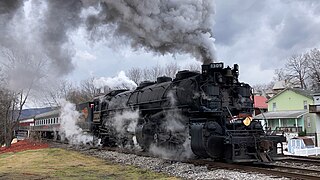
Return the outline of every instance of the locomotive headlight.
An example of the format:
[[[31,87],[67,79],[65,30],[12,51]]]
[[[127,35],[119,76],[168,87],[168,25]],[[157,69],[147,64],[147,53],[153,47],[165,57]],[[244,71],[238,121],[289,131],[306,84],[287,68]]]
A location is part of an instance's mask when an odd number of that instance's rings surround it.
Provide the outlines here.
[[[243,120],[243,123],[245,126],[249,126],[252,120],[252,117],[249,116],[247,117]]]

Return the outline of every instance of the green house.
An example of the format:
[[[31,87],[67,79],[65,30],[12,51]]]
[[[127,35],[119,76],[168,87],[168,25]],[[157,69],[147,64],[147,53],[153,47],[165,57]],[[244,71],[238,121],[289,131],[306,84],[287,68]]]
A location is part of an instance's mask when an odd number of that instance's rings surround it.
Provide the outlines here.
[[[312,105],[314,102],[312,94],[314,94],[310,91],[297,88],[286,88],[275,95],[267,101],[268,107],[268,112],[254,117],[257,119],[265,119],[266,123],[266,129],[273,131],[277,131],[287,133],[299,133],[305,130],[307,135],[315,136],[316,132],[316,118],[315,114],[309,113],[309,105]]]

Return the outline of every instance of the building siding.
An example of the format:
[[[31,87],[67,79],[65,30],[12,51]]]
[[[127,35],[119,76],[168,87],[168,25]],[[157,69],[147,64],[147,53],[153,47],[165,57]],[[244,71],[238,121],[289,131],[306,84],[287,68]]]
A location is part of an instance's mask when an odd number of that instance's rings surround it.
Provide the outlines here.
[[[268,102],[268,111],[274,111],[273,107],[273,104],[276,103],[276,109],[275,111],[279,111],[298,110],[304,110],[304,101],[307,101],[307,109],[309,104],[313,104],[313,99],[311,99],[305,96],[299,94],[290,90],[285,90],[287,91],[283,92],[278,96]]]
[[[316,120],[317,119],[316,114],[312,113],[309,113],[304,116],[305,117],[304,122],[304,127],[307,133],[310,134],[316,133],[317,129],[317,125]],[[308,125],[308,116],[310,119],[310,128]]]

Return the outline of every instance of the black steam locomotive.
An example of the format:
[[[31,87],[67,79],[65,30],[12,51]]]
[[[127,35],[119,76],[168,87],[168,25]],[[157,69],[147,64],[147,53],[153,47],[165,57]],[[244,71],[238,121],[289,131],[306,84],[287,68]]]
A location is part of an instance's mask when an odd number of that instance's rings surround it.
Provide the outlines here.
[[[253,105],[252,89],[249,85],[238,81],[239,72],[239,68],[236,63],[233,68],[228,67],[224,68],[224,63],[213,63],[206,65],[202,65],[202,72],[184,71],[178,72],[175,79],[167,77],[159,77],[156,82],[151,82],[147,81],[143,82],[134,90],[116,90],[94,100],[93,123],[93,128],[95,135],[101,138],[104,145],[109,146],[131,144],[134,136],[137,144],[143,149],[147,150],[153,145],[179,150],[189,140],[192,151],[197,156],[207,158],[205,157],[233,162],[268,162],[272,161],[283,154],[282,149],[282,144],[285,140],[284,136],[269,135],[265,133],[260,122],[252,119]],[[114,125],[119,115],[126,120],[121,122],[120,130]],[[134,112],[139,115],[134,118],[129,116],[125,117],[127,112]],[[130,126],[135,128],[130,130]]]

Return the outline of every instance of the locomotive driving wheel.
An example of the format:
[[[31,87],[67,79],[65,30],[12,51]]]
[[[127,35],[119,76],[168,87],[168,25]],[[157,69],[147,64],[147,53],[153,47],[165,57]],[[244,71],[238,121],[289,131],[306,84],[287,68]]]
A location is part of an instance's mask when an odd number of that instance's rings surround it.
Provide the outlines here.
[[[155,129],[155,125],[151,123],[144,118],[142,118],[138,120],[138,124],[135,130],[135,134],[138,145],[145,151],[149,151],[147,150],[149,149],[151,144],[153,143],[155,134],[154,129]]]
[[[193,124],[191,126],[191,146],[193,153],[200,157],[205,158],[210,157],[214,159],[221,159],[224,149],[224,139],[222,135],[222,129],[220,125],[216,122],[212,121],[210,122],[205,123]]]

